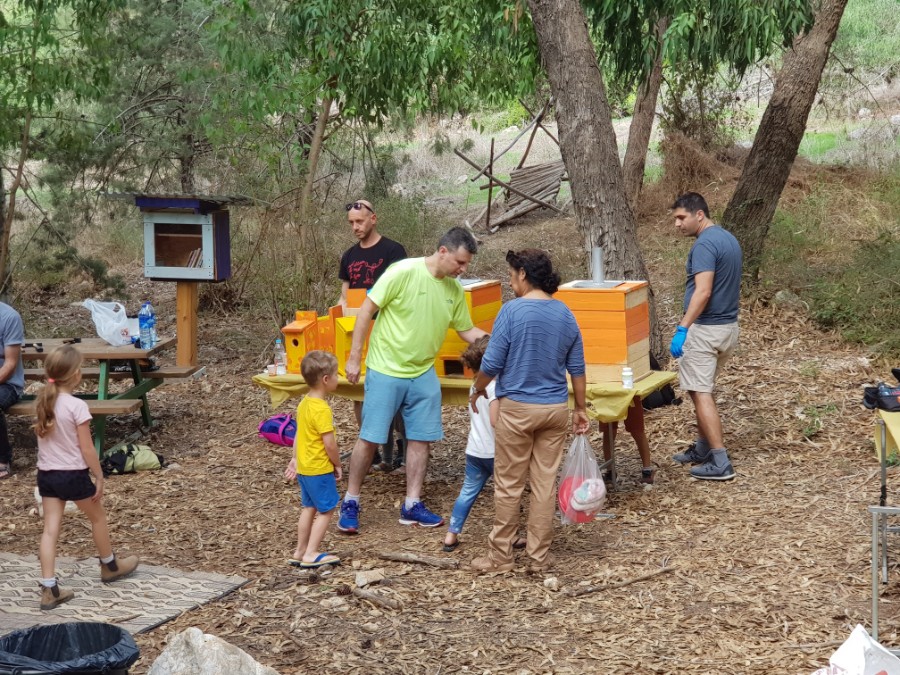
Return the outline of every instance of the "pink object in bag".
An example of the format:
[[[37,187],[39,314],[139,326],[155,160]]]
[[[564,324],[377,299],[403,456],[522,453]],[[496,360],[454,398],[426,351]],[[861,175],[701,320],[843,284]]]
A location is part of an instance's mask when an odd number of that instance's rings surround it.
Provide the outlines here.
[[[259,433],[259,437],[276,444],[286,446],[293,446],[296,433],[296,423],[291,414],[283,413],[271,417],[261,422],[258,428]]]

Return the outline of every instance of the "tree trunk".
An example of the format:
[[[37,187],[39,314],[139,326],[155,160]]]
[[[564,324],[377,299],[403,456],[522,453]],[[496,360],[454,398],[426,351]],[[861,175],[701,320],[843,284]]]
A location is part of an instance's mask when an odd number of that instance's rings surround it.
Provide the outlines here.
[[[663,36],[668,26],[669,19],[665,17],[659,20],[656,27],[657,35],[657,54],[651,71],[638,89],[634,112],[630,126],[627,146],[623,164],[623,172],[626,192],[631,208],[635,210],[642,187],[649,144],[662,77]]]
[[[848,0],[824,0],[808,33],[797,38],[791,50],[785,54],[783,67],[777,76],[774,91],[764,113],[751,150],[733,195],[725,211],[722,224],[734,233],[744,250],[744,282],[754,286],[758,281],[765,240],[776,208],[799,148],[827,58]]]
[[[7,286],[9,259],[9,247],[11,231],[16,211],[16,195],[22,184],[24,169],[28,156],[30,141],[30,130],[33,118],[32,110],[28,109],[24,120],[18,159],[12,183],[8,192],[9,198],[0,235],[0,292],[6,292]]]
[[[556,104],[555,108],[560,137],[560,149],[569,175],[575,214],[583,234],[585,247],[602,246],[606,276],[615,279],[650,279],[638,243],[633,212],[627,200],[611,113],[596,55],[589,36],[585,15],[578,0],[528,0],[542,59]],[[658,356],[662,351],[662,340],[656,314],[655,300],[651,291],[651,350]]]
[[[195,192],[195,163],[196,155],[194,149],[194,141],[192,133],[186,133],[182,138],[182,152],[179,158],[180,176],[181,189],[183,194],[191,194]]]
[[[333,98],[327,97],[323,99],[312,140],[309,155],[306,179],[301,196],[300,210],[301,220],[300,226],[302,230],[307,227],[307,220],[308,208],[311,197],[317,166],[320,156],[326,129],[330,114]]]

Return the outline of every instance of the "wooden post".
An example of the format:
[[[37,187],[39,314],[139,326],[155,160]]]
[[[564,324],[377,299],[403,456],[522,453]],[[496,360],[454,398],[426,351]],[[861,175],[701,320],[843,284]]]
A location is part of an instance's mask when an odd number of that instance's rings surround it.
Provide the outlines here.
[[[176,333],[177,341],[176,362],[177,366],[198,366],[198,311],[199,283],[195,281],[184,281],[178,280],[176,284]]]

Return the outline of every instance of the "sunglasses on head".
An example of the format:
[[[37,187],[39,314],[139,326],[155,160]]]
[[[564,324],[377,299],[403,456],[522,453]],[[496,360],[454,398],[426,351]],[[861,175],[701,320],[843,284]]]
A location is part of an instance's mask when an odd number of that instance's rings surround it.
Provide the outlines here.
[[[362,202],[355,202],[346,204],[345,209],[346,211],[355,210],[361,210],[364,208],[368,210],[374,214],[374,210],[368,205]]]

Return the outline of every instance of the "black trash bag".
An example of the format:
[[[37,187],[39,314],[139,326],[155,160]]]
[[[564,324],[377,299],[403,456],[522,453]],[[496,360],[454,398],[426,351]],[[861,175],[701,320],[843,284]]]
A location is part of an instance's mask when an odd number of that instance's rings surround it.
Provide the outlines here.
[[[643,409],[647,411],[668,405],[679,405],[683,402],[680,397],[676,397],[675,392],[671,384],[667,384],[660,389],[650,393],[649,395],[641,399]],[[660,370],[660,364],[651,352],[650,359],[651,370]]]
[[[42,675],[54,673],[66,675],[124,675],[129,667],[139,659],[140,652],[132,636],[126,631],[113,625],[104,623],[74,622],[34,627],[8,634],[0,639],[0,675]]]

